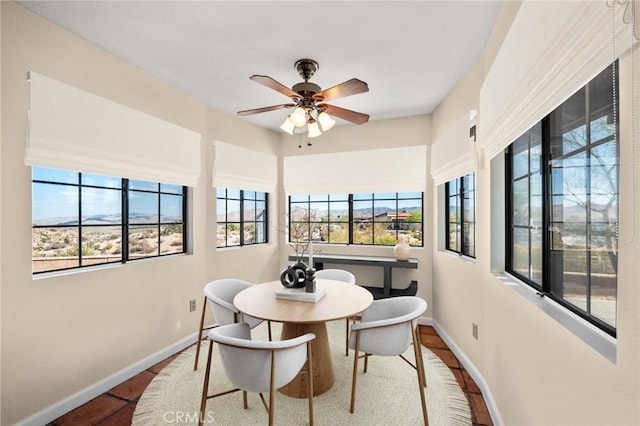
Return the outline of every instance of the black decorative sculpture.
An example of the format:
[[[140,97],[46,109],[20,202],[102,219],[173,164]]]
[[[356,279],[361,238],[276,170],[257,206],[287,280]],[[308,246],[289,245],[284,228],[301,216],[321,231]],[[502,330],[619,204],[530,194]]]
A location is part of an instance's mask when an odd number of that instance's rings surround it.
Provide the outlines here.
[[[311,267],[310,267],[306,269],[305,286],[305,292],[308,293],[315,293],[316,288],[315,275],[315,269]]]
[[[280,280],[283,286],[289,288],[298,288],[305,287],[306,280],[307,276],[306,272],[307,270],[307,265],[300,261],[288,267],[281,273]]]

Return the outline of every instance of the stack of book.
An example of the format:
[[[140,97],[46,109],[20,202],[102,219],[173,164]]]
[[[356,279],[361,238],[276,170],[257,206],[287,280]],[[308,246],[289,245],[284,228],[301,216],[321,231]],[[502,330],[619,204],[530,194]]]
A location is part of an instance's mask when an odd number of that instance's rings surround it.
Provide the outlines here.
[[[316,284],[316,291],[312,293],[307,293],[305,288],[293,288],[281,287],[275,291],[275,297],[281,299],[315,303],[321,299],[326,293],[326,289],[322,286]]]

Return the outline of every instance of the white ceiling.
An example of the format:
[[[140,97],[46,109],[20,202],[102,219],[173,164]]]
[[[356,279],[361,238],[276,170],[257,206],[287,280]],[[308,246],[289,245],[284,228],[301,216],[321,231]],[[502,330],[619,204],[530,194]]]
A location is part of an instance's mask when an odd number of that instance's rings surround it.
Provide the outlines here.
[[[354,77],[367,82],[370,89],[368,93],[332,100],[331,104],[369,114],[371,121],[430,113],[437,106],[483,50],[501,3],[495,0],[455,1],[264,1],[19,1],[23,6],[150,73],[217,109],[234,114],[238,111],[289,102],[286,96],[248,79],[253,74],[268,75],[288,87],[302,80],[293,67],[296,60],[307,57],[316,60],[320,67],[311,80],[325,89]],[[243,118],[258,125],[276,130],[289,111],[279,110]]]

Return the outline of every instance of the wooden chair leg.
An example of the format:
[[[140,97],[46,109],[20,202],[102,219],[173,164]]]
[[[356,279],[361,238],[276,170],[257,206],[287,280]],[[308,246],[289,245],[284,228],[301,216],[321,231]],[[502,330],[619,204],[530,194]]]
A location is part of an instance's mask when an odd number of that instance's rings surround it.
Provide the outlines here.
[[[195,370],[196,372],[198,363],[200,350],[200,345],[202,337],[203,327],[204,329],[204,323],[206,311],[206,305],[207,299],[205,295],[204,300],[202,306],[202,310],[197,339],[197,343],[195,359],[194,364],[194,372]]]
[[[416,330],[416,328],[412,333],[414,350],[416,362],[416,368],[418,384],[421,400],[422,410],[424,422],[425,426],[428,426],[428,418],[424,388],[426,384],[424,373],[424,368],[422,356],[422,351],[420,345],[419,339]]]
[[[268,340],[271,341],[272,341],[272,337],[271,322],[269,321],[267,321],[268,331]]]
[[[210,341],[208,353],[208,357],[204,379],[203,388],[201,399],[200,411],[199,422],[199,426],[201,426],[205,415],[206,404],[208,397],[209,377],[211,366],[211,361],[213,345],[213,341]]]
[[[345,349],[345,356],[348,356],[349,354],[349,331],[350,319],[348,316],[345,321],[346,321],[346,330]]]
[[[308,388],[309,410],[309,418],[310,426],[313,426],[313,368],[313,364],[311,348],[311,343],[307,341],[307,347],[308,369],[307,373],[308,375]]]
[[[270,383],[269,408],[268,412],[269,418],[268,417],[269,426],[273,426],[274,422],[274,411],[275,391],[276,393],[275,384],[275,351],[271,351],[271,360]]]
[[[417,327],[415,329],[415,340],[413,340],[418,342],[418,346],[421,350],[417,352],[421,355],[415,359],[420,362],[418,363],[420,364],[416,364],[416,368],[419,368],[420,373],[421,371],[422,381],[423,387],[427,388],[427,382],[424,367],[424,361],[422,355],[419,331]]]
[[[360,332],[356,330],[356,338],[354,350],[354,361],[352,381],[351,403],[350,404],[350,412],[354,414],[355,395],[356,391],[357,377],[357,371],[359,355],[359,348]]]

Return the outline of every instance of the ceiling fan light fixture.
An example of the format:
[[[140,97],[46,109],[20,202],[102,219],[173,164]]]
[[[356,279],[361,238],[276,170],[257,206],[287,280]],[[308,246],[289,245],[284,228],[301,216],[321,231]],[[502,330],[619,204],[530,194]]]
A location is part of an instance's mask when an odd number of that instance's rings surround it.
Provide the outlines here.
[[[304,81],[295,84],[290,88],[270,77],[265,75],[252,75],[250,79],[290,98],[288,103],[238,111],[238,115],[244,116],[284,109],[293,108],[293,110],[278,129],[291,135],[300,134],[307,132],[309,140],[331,129],[336,123],[334,117],[356,124],[368,123],[369,115],[324,103],[339,98],[364,93],[370,91],[367,83],[356,78],[352,78],[341,83],[324,90],[317,84],[309,80],[319,68],[318,63],[311,59],[299,59],[294,66]]]
[[[307,122],[306,112],[304,108],[302,107],[297,107],[289,117],[291,121],[296,127],[300,127],[304,126]]]
[[[327,131],[331,129],[335,124],[336,123],[327,113],[323,111],[318,116],[318,122],[319,122],[322,129],[322,131]]]
[[[280,127],[280,129],[291,135],[293,135],[295,129],[295,125],[294,124],[289,117],[287,117]]]
[[[309,138],[313,138],[321,135],[322,133],[319,127],[317,122],[313,119],[310,119],[307,125],[308,125],[308,134]]]

